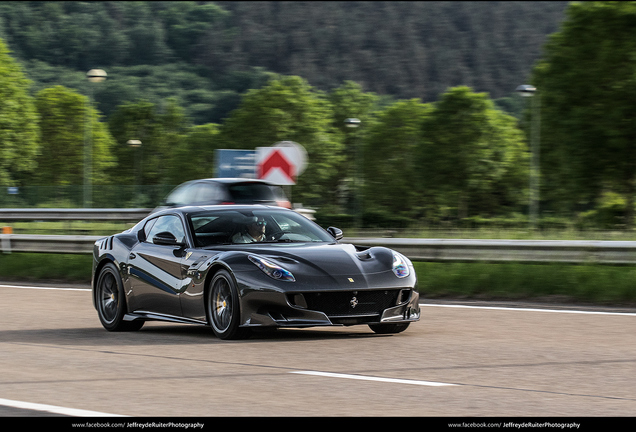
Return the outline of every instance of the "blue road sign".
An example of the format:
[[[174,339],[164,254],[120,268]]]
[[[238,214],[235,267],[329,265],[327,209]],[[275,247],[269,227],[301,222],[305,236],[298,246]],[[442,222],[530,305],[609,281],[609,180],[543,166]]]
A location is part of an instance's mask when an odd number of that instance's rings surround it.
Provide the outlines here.
[[[255,168],[256,152],[255,150],[240,150],[218,149],[216,151],[216,166],[215,177],[255,178],[256,178]]]

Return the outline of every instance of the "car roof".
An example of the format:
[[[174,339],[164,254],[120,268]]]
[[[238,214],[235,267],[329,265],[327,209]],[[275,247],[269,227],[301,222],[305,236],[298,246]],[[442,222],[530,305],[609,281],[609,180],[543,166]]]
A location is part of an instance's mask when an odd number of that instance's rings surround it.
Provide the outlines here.
[[[189,181],[192,182],[204,181],[208,182],[229,183],[261,183],[274,186],[276,185],[261,179],[243,178],[206,178],[204,179],[200,179]]]
[[[278,211],[293,211],[282,207],[257,204],[240,204],[238,205],[190,205],[186,206],[163,209],[148,216],[156,216],[164,214],[174,213],[176,212],[184,214],[215,210],[221,210],[225,211],[230,210],[253,210],[257,209],[261,210],[266,209],[270,209]]]

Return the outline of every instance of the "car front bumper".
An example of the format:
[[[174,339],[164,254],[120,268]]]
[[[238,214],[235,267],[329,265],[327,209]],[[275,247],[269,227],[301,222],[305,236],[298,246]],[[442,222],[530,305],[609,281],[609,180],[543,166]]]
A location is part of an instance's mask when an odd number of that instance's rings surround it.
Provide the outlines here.
[[[419,293],[413,289],[408,289],[409,295],[398,304],[386,307],[380,303],[376,308],[369,303],[366,308],[356,310],[352,306],[357,300],[358,296],[363,298],[365,294],[391,290],[368,290],[364,293],[355,291],[337,293],[336,299],[347,299],[348,305],[318,310],[304,304],[298,298],[298,293],[251,292],[242,299],[242,327],[301,327],[370,324],[389,323],[402,323],[418,321],[420,317]],[[406,291],[406,289],[396,291]]]

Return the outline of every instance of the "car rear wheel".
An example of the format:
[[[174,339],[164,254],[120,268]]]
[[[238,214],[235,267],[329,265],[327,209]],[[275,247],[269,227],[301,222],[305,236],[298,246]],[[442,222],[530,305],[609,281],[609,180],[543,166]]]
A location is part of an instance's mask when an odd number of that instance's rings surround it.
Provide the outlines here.
[[[230,274],[225,270],[220,270],[213,278],[208,291],[206,304],[208,319],[211,327],[216,336],[223,340],[234,339],[242,339],[248,337],[250,332],[249,329],[239,327],[240,319],[240,302],[235,284]]]
[[[141,320],[135,321],[124,321],[124,317],[126,313],[126,304],[124,294],[123,285],[117,269],[114,264],[108,263],[101,269],[96,285],[96,304],[99,318],[104,328],[110,331],[135,331],[140,329],[145,322]]]
[[[408,327],[410,323],[402,323],[380,324],[369,324],[370,329],[378,334],[392,334],[399,333],[405,331]]]

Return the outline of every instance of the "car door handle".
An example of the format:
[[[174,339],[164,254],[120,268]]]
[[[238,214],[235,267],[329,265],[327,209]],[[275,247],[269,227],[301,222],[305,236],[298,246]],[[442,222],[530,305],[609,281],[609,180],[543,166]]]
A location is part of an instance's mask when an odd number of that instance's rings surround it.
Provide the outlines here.
[[[137,257],[136,256],[134,253],[130,253],[129,258],[129,259],[133,259]]]

